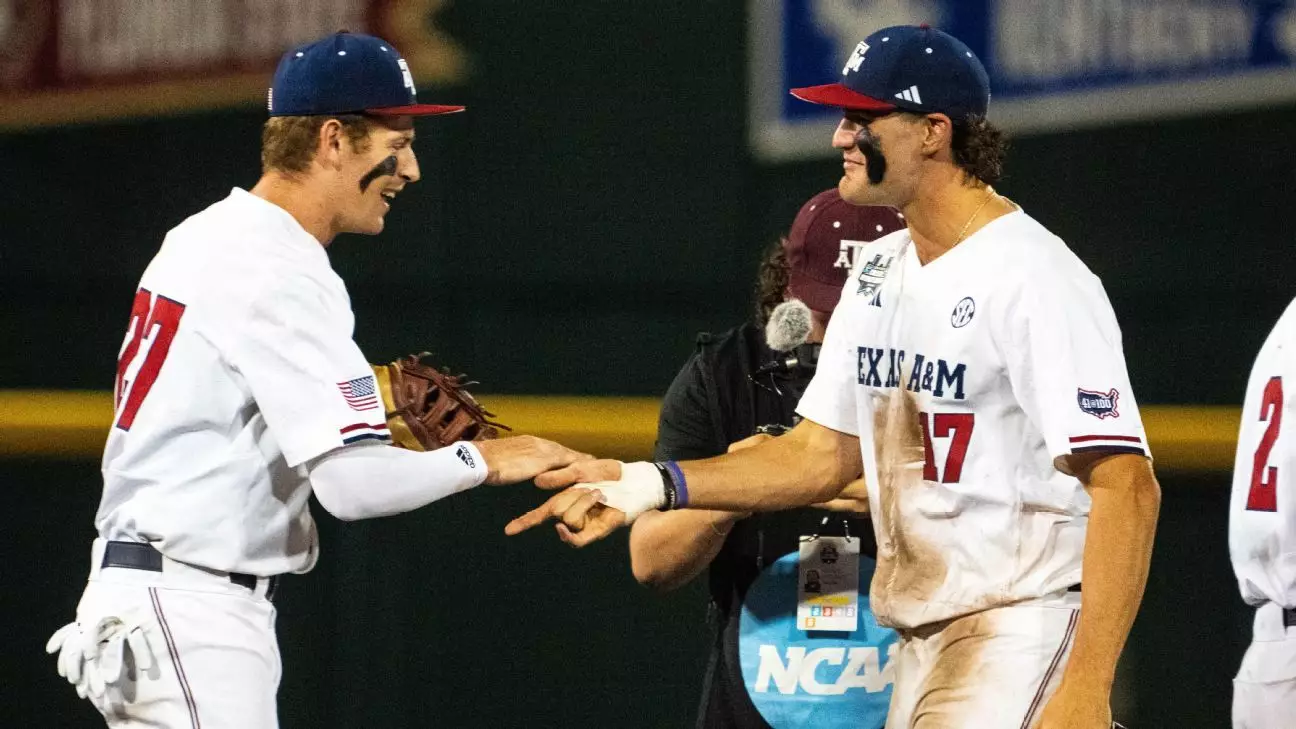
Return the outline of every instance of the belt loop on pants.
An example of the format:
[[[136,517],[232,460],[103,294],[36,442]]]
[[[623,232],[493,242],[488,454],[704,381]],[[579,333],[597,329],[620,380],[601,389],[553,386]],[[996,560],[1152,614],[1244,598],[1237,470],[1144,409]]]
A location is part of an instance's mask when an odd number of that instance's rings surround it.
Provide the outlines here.
[[[167,558],[149,543],[118,541],[106,541],[100,568],[113,567],[163,573]],[[227,573],[192,567],[216,576],[226,576],[229,582],[256,593],[259,579],[266,579],[265,599],[271,600],[277,588],[278,576],[263,578],[244,573]]]

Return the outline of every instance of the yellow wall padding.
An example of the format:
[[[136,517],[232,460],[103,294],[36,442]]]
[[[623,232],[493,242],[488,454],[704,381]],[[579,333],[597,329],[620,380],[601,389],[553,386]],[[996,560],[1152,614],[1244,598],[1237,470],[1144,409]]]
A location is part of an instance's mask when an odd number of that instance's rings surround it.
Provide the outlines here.
[[[646,397],[486,395],[480,397],[481,402],[517,433],[527,433],[549,438],[594,455],[624,459],[648,459],[654,442],[659,399]],[[54,457],[98,459],[112,417],[112,393],[96,391],[0,390],[0,457]],[[1239,421],[1238,407],[1155,405],[1142,407],[1143,418],[1158,470],[1229,472],[1232,467]]]

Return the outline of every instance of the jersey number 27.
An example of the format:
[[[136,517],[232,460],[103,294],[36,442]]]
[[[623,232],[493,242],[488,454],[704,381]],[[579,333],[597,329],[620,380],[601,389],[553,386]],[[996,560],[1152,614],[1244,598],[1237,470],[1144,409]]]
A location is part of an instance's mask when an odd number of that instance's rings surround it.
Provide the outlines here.
[[[1266,384],[1262,397],[1260,419],[1268,423],[1255,453],[1251,482],[1246,509],[1253,511],[1277,511],[1277,493],[1278,467],[1268,465],[1272,449],[1279,435],[1283,406],[1282,377],[1272,377]]]
[[[116,426],[123,430],[129,430],[138,411],[159,373],[185,310],[184,304],[140,288],[135,295],[125,340],[119,357],[115,384]]]

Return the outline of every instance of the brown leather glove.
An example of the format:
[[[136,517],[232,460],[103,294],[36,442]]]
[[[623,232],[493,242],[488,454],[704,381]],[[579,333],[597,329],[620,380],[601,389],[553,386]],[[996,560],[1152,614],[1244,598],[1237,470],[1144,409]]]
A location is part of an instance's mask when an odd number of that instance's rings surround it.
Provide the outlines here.
[[[383,365],[372,365],[384,407],[393,445],[416,451],[431,451],[461,440],[477,441],[497,438],[500,430],[512,430],[506,426],[492,421],[494,415],[481,406],[465,388],[476,383],[465,381],[465,375],[450,375],[447,370],[439,370],[422,362],[426,352]]]

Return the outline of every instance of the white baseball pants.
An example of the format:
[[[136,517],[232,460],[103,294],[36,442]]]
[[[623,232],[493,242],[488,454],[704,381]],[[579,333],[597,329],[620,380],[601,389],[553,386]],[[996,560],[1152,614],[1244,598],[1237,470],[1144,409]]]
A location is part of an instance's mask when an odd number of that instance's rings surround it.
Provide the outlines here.
[[[1062,593],[1057,596],[1008,607],[995,608],[908,631],[900,631],[899,650],[894,660],[895,680],[886,729],[1031,729],[1059,683],[1070,652],[1079,616],[1080,593]]]
[[[282,671],[274,627],[276,610],[266,596],[269,580],[259,579],[254,590],[229,582],[229,577],[165,559],[162,573],[118,567],[102,568],[103,540],[95,540],[90,578],[77,609],[77,621],[84,626],[115,616],[127,624],[142,627],[155,661],[152,670],[138,671],[129,659],[121,679],[92,701],[111,729],[164,728],[171,729],[277,729],[276,694]]]
[[[1285,628],[1282,607],[1274,603],[1267,603],[1257,608],[1253,629],[1253,640],[1244,656],[1240,669],[1234,681],[1234,694],[1232,712],[1232,726],[1236,729],[1290,729],[1296,726],[1296,626]]]

